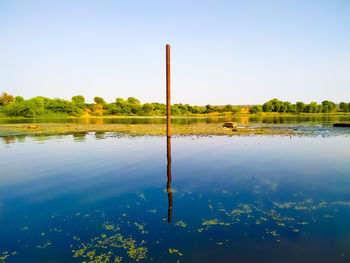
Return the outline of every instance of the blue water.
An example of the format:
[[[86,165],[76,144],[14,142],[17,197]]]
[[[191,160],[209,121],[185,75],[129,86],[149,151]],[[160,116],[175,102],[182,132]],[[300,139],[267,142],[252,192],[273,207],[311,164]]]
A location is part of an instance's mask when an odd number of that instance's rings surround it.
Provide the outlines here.
[[[271,137],[267,136],[247,137],[174,137],[171,141],[171,162],[167,163],[167,140],[163,137],[128,137],[112,133],[98,134],[90,133],[86,135],[77,135],[1,138],[0,147],[0,261],[9,262],[224,262],[350,262],[350,138],[346,136],[320,137]]]

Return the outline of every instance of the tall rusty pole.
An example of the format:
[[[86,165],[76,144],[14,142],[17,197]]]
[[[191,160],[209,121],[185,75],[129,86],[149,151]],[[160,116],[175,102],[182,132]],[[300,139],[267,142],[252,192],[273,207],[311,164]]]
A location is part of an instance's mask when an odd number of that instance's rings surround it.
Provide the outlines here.
[[[170,96],[171,98],[170,89],[170,46],[168,43],[166,46],[166,105],[167,111],[166,109],[167,115],[167,136],[171,136],[171,107]]]
[[[171,172],[171,161],[172,163],[171,156],[171,117],[170,86],[170,46],[168,43],[166,46],[166,105],[167,111],[166,109],[167,115],[167,183],[168,205],[168,222],[171,223],[172,221],[173,197],[172,194],[171,183],[172,179]]]

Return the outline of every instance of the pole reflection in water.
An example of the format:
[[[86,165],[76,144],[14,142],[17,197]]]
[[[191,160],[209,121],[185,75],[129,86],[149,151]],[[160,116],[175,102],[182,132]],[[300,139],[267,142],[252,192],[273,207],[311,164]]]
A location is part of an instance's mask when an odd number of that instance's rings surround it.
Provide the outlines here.
[[[173,198],[172,194],[171,183],[172,179],[171,172],[171,161],[172,163],[171,156],[171,136],[167,136],[167,185],[168,203],[168,223],[171,223],[172,219]]]

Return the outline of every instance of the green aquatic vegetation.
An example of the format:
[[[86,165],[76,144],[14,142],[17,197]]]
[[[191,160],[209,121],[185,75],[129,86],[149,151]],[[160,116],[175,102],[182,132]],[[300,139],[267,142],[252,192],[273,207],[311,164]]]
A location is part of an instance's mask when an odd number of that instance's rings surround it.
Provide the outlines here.
[[[179,222],[175,223],[175,226],[184,227],[184,229],[187,225],[187,224],[181,221],[177,221]]]
[[[36,245],[36,248],[41,249],[42,249],[48,246],[52,245],[53,244],[49,241],[48,241],[43,245]]]
[[[271,202],[275,207],[283,210],[268,209],[270,210],[265,209],[266,204],[259,201],[252,203],[237,203],[238,208],[232,210],[228,213],[221,203],[217,203],[220,208],[216,211],[222,212],[234,222],[232,223],[224,223],[224,218],[218,218],[204,221],[202,224],[205,228],[200,228],[196,231],[200,233],[207,230],[212,226],[228,226],[234,224],[239,224],[247,226],[251,225],[268,226],[267,233],[270,236],[275,238],[277,242],[280,242],[278,231],[283,228],[297,233],[301,230],[294,225],[300,225],[298,226],[309,224],[305,221],[298,221],[303,218],[298,215],[298,220],[293,217],[281,215],[280,212],[287,213],[288,208],[295,210],[295,207],[305,209],[303,208],[309,209],[313,203],[312,199],[307,199],[299,203],[295,202],[284,202],[286,203]],[[274,225],[277,229],[270,229]]]
[[[64,230],[60,229],[54,228],[53,229],[49,229],[49,232],[55,232],[60,233]]]
[[[325,201],[321,201],[320,203],[319,201],[319,206],[321,206],[321,207],[326,205],[327,203]]]
[[[2,251],[4,252],[0,252],[0,262],[3,262],[1,263],[5,262],[5,261],[8,257],[17,255],[18,253],[15,251],[11,253],[7,251]]]
[[[206,226],[211,225],[217,225],[219,223],[218,219],[211,219],[213,220],[208,220],[203,222],[202,225]]]
[[[207,220],[203,222],[202,223],[203,226],[206,226],[205,230],[207,230],[212,226],[217,225],[224,226],[228,226],[232,224],[230,223],[228,223],[222,222],[217,219],[210,219],[212,220]],[[201,232],[203,231],[203,229],[199,229],[196,231]]]
[[[184,256],[183,255],[181,252],[180,253],[178,249],[173,249],[169,248],[169,253],[172,254],[176,254],[180,256]]]
[[[121,262],[122,258],[118,256],[116,256],[112,249],[123,249],[126,253],[129,258],[135,261],[139,261],[146,258],[146,256],[148,249],[145,247],[140,246],[146,242],[142,240],[140,245],[137,245],[135,240],[131,237],[125,238],[119,233],[109,235],[103,234],[90,240],[90,243],[84,243],[80,244],[77,250],[71,250],[75,254],[72,256],[76,258],[80,257],[85,258],[91,260],[88,262],[109,262],[114,255],[114,262]],[[116,231],[118,229],[114,225],[112,230],[110,223],[107,222],[103,224],[104,228],[108,227],[111,232],[111,230]]]
[[[280,235],[275,231],[277,230],[273,230],[265,229],[266,234],[269,234],[274,237],[278,237]]]
[[[102,225],[104,229],[109,230],[114,230],[115,228],[116,227],[112,224],[106,223],[106,222],[102,224],[104,225]]]
[[[309,209],[305,206],[300,206],[296,205],[295,207],[294,205],[294,209],[299,210],[304,210]]]
[[[234,216],[240,216],[243,212],[244,214],[244,211],[239,209],[235,209],[231,211],[231,215]]]
[[[306,198],[305,203],[310,204],[314,201],[311,199],[307,199]]]
[[[242,204],[239,204],[239,206],[243,208],[245,213],[251,213],[252,212],[251,208],[249,204],[244,204],[246,203]]]
[[[292,202],[288,202],[282,203],[273,202],[274,206],[275,206],[281,209],[288,208],[289,208],[295,205],[297,203]]]
[[[144,234],[149,234],[147,233],[149,232],[144,230],[144,225],[140,224],[139,224],[136,222],[134,222],[134,224],[140,231],[141,229],[141,233]]]
[[[143,230],[144,228],[144,226],[140,224],[139,224],[136,222],[134,222],[134,224],[139,230]]]

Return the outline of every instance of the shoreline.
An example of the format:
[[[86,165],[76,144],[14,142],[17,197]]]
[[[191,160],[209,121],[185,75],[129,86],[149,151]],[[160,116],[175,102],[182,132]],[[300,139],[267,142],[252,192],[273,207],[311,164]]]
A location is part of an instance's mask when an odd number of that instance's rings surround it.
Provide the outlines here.
[[[112,132],[134,136],[166,136],[166,126],[163,124],[75,124],[53,123],[43,123],[41,124],[4,124],[0,125],[0,137],[30,135],[52,135],[79,134],[93,132]],[[177,136],[189,136],[193,135],[206,136],[214,135],[219,136],[249,136],[264,135],[268,136],[272,135],[287,136],[300,136],[306,133],[298,131],[287,125],[274,127],[265,126],[253,127],[238,127],[235,131],[231,128],[223,128],[221,123],[219,124],[202,124],[182,125],[172,124],[172,135]]]
[[[269,117],[336,117],[343,116],[350,117],[350,113],[338,112],[340,113],[302,113],[298,114],[282,113],[274,113],[268,112],[270,113],[248,114],[209,114],[187,115],[179,115],[171,116],[171,118],[228,118],[251,117],[262,117],[260,118]],[[1,116],[0,120],[33,120],[56,119],[99,119],[103,118],[108,119],[120,119],[131,118],[140,119],[138,118],[145,119],[150,119],[157,118],[162,119],[167,117],[163,115],[147,115],[143,116],[139,115],[104,115],[96,116],[98,115],[76,116],[53,116],[47,115],[49,116],[40,116],[31,118],[19,117],[13,117]]]

